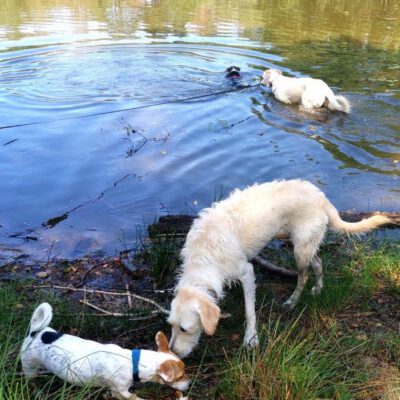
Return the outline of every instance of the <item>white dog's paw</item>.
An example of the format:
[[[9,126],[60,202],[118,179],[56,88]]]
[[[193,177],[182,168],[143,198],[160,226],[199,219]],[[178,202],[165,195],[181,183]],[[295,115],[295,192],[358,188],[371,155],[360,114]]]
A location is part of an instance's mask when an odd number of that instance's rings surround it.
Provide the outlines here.
[[[259,339],[257,333],[253,332],[250,333],[246,333],[243,341],[243,345],[249,348],[253,348],[258,346],[259,344]]]
[[[311,292],[311,293],[313,296],[318,295],[321,293],[322,289],[322,288],[323,287],[316,286],[312,287]]]

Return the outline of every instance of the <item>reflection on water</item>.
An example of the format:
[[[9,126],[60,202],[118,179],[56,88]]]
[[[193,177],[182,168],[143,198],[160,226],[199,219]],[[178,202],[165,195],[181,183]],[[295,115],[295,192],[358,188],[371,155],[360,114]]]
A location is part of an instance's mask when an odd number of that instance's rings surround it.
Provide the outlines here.
[[[0,182],[3,190],[0,199],[0,249],[35,251],[37,256],[47,258],[50,247],[54,255],[73,256],[101,248],[111,251],[129,245],[134,238],[134,225],[152,221],[156,214],[197,211],[211,202],[216,189],[222,185],[225,192],[254,182],[282,178],[304,177],[319,185],[339,208],[399,209],[400,141],[399,115],[400,97],[400,2],[393,0],[322,0],[317,2],[310,0],[221,2],[214,0],[137,1],[87,0],[72,2],[64,0],[3,0],[0,5],[0,126],[50,120],[57,122],[0,130]],[[276,102],[265,87],[257,87],[211,96],[235,87],[223,77],[228,65],[239,65],[243,72],[242,86],[257,84],[263,69],[276,66],[293,76],[309,75],[324,79],[338,92],[345,92],[353,106],[351,115],[332,114],[316,117]],[[210,94],[202,98],[154,107],[140,108],[156,103]],[[103,114],[92,118],[76,118],[87,114]]]
[[[269,0],[265,1],[247,0],[238,2],[211,0],[164,0],[150,1],[84,0],[77,2],[57,0],[50,1],[34,0],[26,1],[6,0],[0,4],[0,23],[2,27],[2,36],[8,40],[20,40],[27,37],[66,35],[76,35],[96,33],[98,38],[103,34],[113,38],[139,36],[156,38],[169,35],[184,36],[210,36],[242,37],[256,42],[270,41],[279,46],[307,41],[316,41],[327,42],[344,37],[359,41],[360,45],[365,48],[369,45],[382,49],[398,50],[400,46],[400,3],[396,0],[321,0],[317,2],[313,0]]]

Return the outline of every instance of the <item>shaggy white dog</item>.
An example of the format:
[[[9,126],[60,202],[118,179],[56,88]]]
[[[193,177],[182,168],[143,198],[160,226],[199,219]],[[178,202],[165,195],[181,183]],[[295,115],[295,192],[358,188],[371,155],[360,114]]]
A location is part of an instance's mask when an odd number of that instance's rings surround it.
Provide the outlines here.
[[[350,113],[350,105],[347,99],[342,96],[336,96],[326,83],[320,79],[306,78],[295,78],[283,76],[281,70],[272,69],[264,71],[263,76],[262,84],[269,85],[276,99],[286,104],[300,104],[301,109],[308,112],[312,112],[323,107],[333,111],[341,111],[345,113]]]
[[[132,350],[124,349],[114,344],[104,344],[70,335],[58,333],[48,326],[52,318],[52,307],[47,303],[42,303],[34,312],[31,319],[29,334],[24,340],[21,351],[21,359],[23,372],[28,377],[34,377],[44,373],[50,372],[71,383],[82,385],[86,383],[102,387],[108,387],[118,399],[142,400],[132,392],[136,382],[154,382],[168,385],[179,390],[187,390],[190,382],[184,371],[184,363],[174,354],[169,350],[168,341],[163,332],[158,332],[156,336],[158,351],[142,350],[136,349]],[[188,399],[181,396],[180,400]]]
[[[235,190],[227,199],[217,203],[201,212],[199,218],[195,220],[188,234],[182,253],[183,262],[168,321],[172,325],[171,348],[182,357],[187,356],[197,344],[202,331],[209,335],[214,335],[220,315],[220,310],[216,303],[223,297],[223,286],[239,280],[243,287],[245,303],[246,327],[244,341],[245,345],[254,345],[258,343],[256,328],[255,299],[255,279],[252,265],[249,261],[257,255],[272,238],[283,235],[289,235],[294,247],[294,254],[298,271],[298,281],[295,291],[285,304],[292,309],[296,305],[307,281],[307,270],[310,263],[316,275],[316,283],[312,290],[314,294],[320,293],[323,286],[321,261],[316,253],[327,229],[350,234],[368,231],[380,225],[391,222],[389,218],[379,215],[354,223],[344,222],[334,207],[317,187],[309,182],[301,180],[287,180],[255,185],[242,190]]]

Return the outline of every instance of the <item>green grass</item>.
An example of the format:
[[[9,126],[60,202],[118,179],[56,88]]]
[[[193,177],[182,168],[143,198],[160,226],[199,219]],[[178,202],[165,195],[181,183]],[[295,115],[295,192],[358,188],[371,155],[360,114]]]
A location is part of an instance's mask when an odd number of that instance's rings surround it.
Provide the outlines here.
[[[145,262],[149,267],[155,288],[171,286],[173,282],[175,269],[179,264],[179,258],[180,240],[173,234],[168,234],[164,236],[155,236],[151,238],[151,243],[142,242],[141,252]]]
[[[312,399],[323,398],[332,399],[338,397],[342,399],[352,399],[354,395],[354,389],[364,381],[367,374],[366,368],[355,368],[355,360],[365,353],[367,345],[350,336],[343,338],[339,338],[334,329],[320,329],[317,324],[307,330],[306,334],[299,326],[302,316],[291,323],[282,325],[278,320],[264,326],[260,348],[249,352],[242,350],[236,355],[228,360],[228,368],[225,372],[219,389],[232,399]]]
[[[310,272],[310,280],[296,309],[290,312],[281,308],[280,304],[292,293],[295,283],[264,275],[261,266],[257,271],[257,306],[259,322],[260,344],[258,349],[248,351],[241,346],[244,328],[243,293],[239,284],[229,289],[221,306],[223,311],[233,313],[230,318],[221,320],[215,335],[210,338],[202,337],[200,345],[186,362],[187,371],[195,382],[190,395],[190,399],[247,400],[253,399],[268,400],[351,400],[396,400],[400,398],[400,263],[399,248],[396,244],[376,246],[373,242],[347,240],[345,245],[324,245],[321,250],[324,269],[324,288],[321,295],[314,297],[309,292],[315,280]],[[46,291],[35,292],[18,284],[6,284],[0,285],[0,399],[99,399],[100,390],[70,386],[57,378],[45,377],[29,381],[21,377],[18,356],[19,348],[26,333],[31,313],[36,304],[46,299],[52,304],[55,312],[53,327],[62,331],[105,342],[116,342],[127,348],[139,345],[154,348],[154,333],[161,328],[169,335],[168,325],[162,321],[157,326],[150,329],[145,326],[148,322],[134,322],[121,318],[101,318],[90,315],[91,311],[74,302]],[[178,261],[179,243],[172,238],[147,246],[145,257],[162,265],[169,265],[168,270],[159,274],[158,286],[168,286],[173,280],[173,274]],[[284,268],[294,267],[290,247],[278,250],[266,249],[267,257]],[[146,398],[166,399],[167,391],[157,385],[144,385],[139,394]]]
[[[291,294],[294,284],[259,276],[257,293],[259,310],[264,305],[259,315],[260,348],[249,352],[238,346],[233,353],[226,342],[225,356],[220,370],[216,371],[218,382],[213,388],[213,399],[264,399],[272,400],[289,399],[300,400],[323,399],[400,399],[400,328],[399,321],[400,265],[399,246],[387,245],[377,249],[370,243],[355,241],[345,246],[334,247],[324,246],[321,252],[324,268],[324,289],[320,296],[312,296],[309,291],[314,283],[312,274],[298,306],[293,312],[288,312],[271,302],[267,292],[286,293],[277,300],[279,304]],[[281,266],[289,267],[293,265],[290,249],[277,251],[268,249],[268,257]],[[387,314],[393,323],[386,327],[380,313]],[[232,309],[234,301],[228,294],[226,310]],[[243,312],[236,299],[235,319]],[[235,332],[241,333],[243,321],[236,321],[239,327]],[[231,326],[223,330],[222,335],[233,332]],[[240,294],[235,291],[235,299]],[[211,349],[212,354],[218,349]]]

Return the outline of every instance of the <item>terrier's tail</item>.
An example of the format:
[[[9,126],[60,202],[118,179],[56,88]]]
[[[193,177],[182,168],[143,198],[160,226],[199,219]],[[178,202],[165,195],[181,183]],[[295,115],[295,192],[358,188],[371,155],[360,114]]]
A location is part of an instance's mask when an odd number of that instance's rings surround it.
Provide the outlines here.
[[[52,319],[53,315],[52,308],[49,303],[41,303],[35,310],[31,318],[30,325],[29,334],[32,336],[46,328],[50,323]]]

